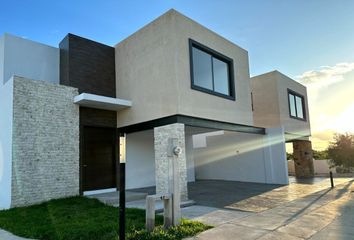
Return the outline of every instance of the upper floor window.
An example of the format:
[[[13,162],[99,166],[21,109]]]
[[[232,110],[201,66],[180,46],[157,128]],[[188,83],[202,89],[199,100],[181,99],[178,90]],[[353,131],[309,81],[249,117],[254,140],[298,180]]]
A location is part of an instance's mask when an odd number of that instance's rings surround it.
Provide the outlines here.
[[[230,99],[235,100],[235,94],[233,72],[233,60],[217,52],[190,39],[189,41],[190,45],[191,78],[192,84],[192,88],[201,91],[222,97]]]
[[[304,97],[301,95],[288,89],[289,108],[290,116],[291,117],[302,120],[306,120],[305,111],[305,106]]]

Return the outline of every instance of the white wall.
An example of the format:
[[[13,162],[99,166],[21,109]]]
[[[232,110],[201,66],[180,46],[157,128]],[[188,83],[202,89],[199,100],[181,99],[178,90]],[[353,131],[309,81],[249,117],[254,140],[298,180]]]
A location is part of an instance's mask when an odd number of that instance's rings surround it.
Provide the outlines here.
[[[12,134],[13,112],[13,79],[11,79],[4,85],[0,84],[0,209],[5,209],[10,207],[11,203],[11,188],[12,166]]]
[[[155,174],[154,141],[154,135],[153,130],[144,131],[133,133],[127,135],[126,144],[126,159],[126,188],[129,189],[140,188],[144,187],[155,186]]]
[[[5,82],[13,75],[29,78],[30,79],[48,81],[54,83],[59,83],[59,49],[29,40],[7,34],[4,34],[3,38],[4,52],[3,62],[4,70],[0,77],[0,82]],[[1,57],[1,49],[0,51],[0,59]]]
[[[196,179],[212,179],[236,181],[251,182],[287,184],[287,173],[285,151],[284,136],[277,142],[270,142],[275,140],[269,138],[279,132],[268,131],[267,135],[259,135],[242,133],[226,132],[224,135],[212,136],[207,137],[207,147],[194,149],[194,160],[196,168]]]
[[[4,84],[3,83],[4,67],[4,35],[2,36],[0,36],[0,85]]]
[[[288,171],[286,153],[285,141],[284,128],[267,128],[266,131],[264,153],[265,164],[266,176],[266,183],[283,184],[288,184]]]

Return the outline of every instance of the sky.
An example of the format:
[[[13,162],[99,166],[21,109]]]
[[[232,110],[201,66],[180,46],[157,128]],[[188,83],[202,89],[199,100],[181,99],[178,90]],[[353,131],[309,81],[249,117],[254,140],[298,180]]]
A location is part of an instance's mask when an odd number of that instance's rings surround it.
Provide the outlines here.
[[[252,76],[276,69],[307,86],[314,148],[324,149],[333,132],[354,132],[354,1],[350,0],[333,1],[325,0],[242,0],[155,0],[144,1],[94,0],[10,0],[0,0],[0,34],[5,32],[51,45],[56,47],[68,32],[113,46],[165,12],[173,8],[240,46],[249,52],[250,72]]]

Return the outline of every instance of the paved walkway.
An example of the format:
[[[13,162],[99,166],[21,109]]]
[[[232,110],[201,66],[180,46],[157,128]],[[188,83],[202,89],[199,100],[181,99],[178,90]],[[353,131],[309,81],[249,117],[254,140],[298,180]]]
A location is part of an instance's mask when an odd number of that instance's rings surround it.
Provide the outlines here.
[[[19,237],[12,234],[8,232],[1,229],[0,230],[0,240],[30,240],[30,239]]]
[[[208,211],[202,207],[201,211],[207,211],[204,215],[196,214],[188,217],[193,219],[197,219],[203,222],[215,225],[216,227],[200,234],[196,237],[191,239],[206,240],[213,239],[224,240],[222,239],[260,240],[275,240],[279,239],[290,240],[301,240],[306,239],[317,240],[321,239],[354,240],[354,183],[345,179],[337,179],[337,184],[335,189],[322,189],[325,185],[321,182],[314,185],[292,184],[255,197],[252,201],[244,200],[243,204],[239,202],[237,205],[240,208],[253,210],[250,212],[243,212],[238,210],[216,209]],[[283,193],[287,191],[281,188],[288,188],[288,192],[299,190],[293,193],[290,198],[286,198]],[[271,200],[269,205],[265,200],[266,197],[270,199],[274,198],[280,200],[280,205]],[[188,215],[188,211],[184,208],[184,213]],[[321,191],[311,192],[317,189]],[[264,207],[263,209],[258,206]]]

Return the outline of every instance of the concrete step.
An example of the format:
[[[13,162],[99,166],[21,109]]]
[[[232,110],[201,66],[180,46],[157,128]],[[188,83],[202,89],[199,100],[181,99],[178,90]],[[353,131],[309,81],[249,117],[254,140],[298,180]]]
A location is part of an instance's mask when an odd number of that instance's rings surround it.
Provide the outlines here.
[[[119,191],[114,191],[116,192],[103,193],[91,195],[86,196],[90,198],[95,198],[104,203],[108,205],[119,205]],[[145,200],[147,193],[136,192],[126,191],[126,202],[130,202],[140,200]]]

